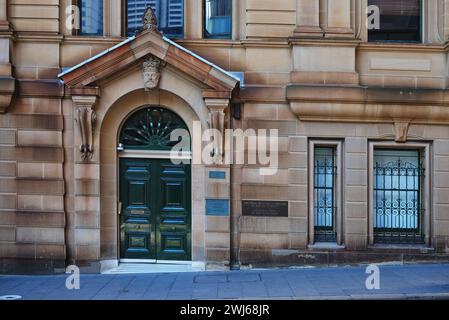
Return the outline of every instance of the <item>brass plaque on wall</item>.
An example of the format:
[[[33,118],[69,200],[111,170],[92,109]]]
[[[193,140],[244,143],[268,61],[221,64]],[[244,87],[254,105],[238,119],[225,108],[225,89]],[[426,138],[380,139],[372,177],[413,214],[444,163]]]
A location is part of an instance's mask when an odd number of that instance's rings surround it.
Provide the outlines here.
[[[242,212],[243,216],[269,217],[288,217],[288,201],[242,201]]]

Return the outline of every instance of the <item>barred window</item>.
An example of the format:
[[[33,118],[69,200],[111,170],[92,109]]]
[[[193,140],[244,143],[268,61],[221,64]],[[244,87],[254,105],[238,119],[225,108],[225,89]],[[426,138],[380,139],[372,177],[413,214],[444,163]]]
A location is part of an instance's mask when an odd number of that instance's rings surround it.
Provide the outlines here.
[[[314,152],[314,231],[315,235],[314,238],[316,242],[336,242],[336,192],[335,194],[336,181],[335,177],[337,172],[336,163],[336,149],[333,147],[315,147]]]
[[[422,180],[424,176],[424,171],[421,159],[421,152],[418,150],[398,150],[376,149],[374,152],[374,241],[378,243],[424,243],[422,227],[423,210],[421,202],[422,194]]]

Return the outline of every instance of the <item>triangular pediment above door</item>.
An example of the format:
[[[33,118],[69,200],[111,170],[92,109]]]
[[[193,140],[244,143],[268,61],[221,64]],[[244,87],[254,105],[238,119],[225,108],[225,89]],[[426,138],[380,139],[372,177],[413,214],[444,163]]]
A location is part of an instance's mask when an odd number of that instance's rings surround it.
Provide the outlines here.
[[[146,30],[135,36],[131,37],[91,58],[61,73],[59,77],[69,89],[76,91],[80,89],[86,89],[98,87],[100,83],[139,64],[145,69],[145,61],[150,73],[155,64],[169,65],[177,71],[187,75],[201,84],[205,97],[220,98],[231,98],[233,91],[239,86],[239,79],[235,76],[203,58],[197,55],[171,40],[161,35],[158,31]],[[151,83],[151,73],[148,79]]]

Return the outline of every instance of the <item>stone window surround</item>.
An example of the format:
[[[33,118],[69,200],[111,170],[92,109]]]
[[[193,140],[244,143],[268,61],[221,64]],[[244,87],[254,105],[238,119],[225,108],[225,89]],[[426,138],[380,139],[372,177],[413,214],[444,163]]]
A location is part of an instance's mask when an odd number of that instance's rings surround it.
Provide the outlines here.
[[[369,246],[380,246],[374,242],[374,211],[373,207],[374,199],[374,150],[377,148],[389,148],[398,150],[403,149],[415,149],[424,152],[424,158],[423,167],[425,171],[424,181],[422,183],[422,203],[424,207],[423,228],[424,237],[426,246],[430,246],[431,232],[431,181],[430,177],[431,173],[431,144],[423,142],[409,142],[405,143],[374,141],[369,141],[368,168],[369,181],[368,182],[368,190],[369,194],[368,201],[368,242]],[[422,247],[422,245],[410,245],[408,244],[404,246],[410,247],[411,246]],[[397,245],[401,247],[405,245]]]
[[[309,190],[309,244],[313,246],[315,244],[314,237],[314,174],[313,176],[314,168],[314,149],[317,147],[333,147],[336,151],[336,159],[337,173],[335,186],[336,212],[336,221],[337,245],[343,245],[343,200],[342,202],[343,169],[342,154],[343,142],[338,140],[309,140],[309,162],[308,166]],[[328,246],[332,246],[331,242]]]

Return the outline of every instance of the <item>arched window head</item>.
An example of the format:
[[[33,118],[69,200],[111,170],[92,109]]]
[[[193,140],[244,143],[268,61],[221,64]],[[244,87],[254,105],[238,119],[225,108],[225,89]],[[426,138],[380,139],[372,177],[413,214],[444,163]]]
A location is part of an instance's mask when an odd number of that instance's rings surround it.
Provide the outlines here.
[[[119,142],[125,149],[132,150],[143,150],[166,151],[171,151],[173,147],[178,146],[182,143],[184,152],[190,150],[190,135],[186,124],[177,114],[167,109],[157,106],[148,106],[132,114],[126,121],[123,127],[120,135]]]

